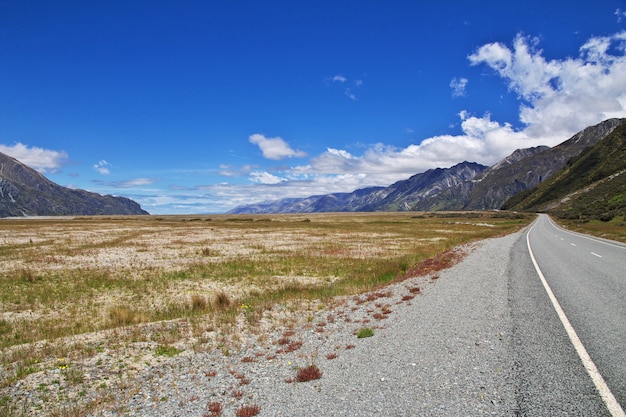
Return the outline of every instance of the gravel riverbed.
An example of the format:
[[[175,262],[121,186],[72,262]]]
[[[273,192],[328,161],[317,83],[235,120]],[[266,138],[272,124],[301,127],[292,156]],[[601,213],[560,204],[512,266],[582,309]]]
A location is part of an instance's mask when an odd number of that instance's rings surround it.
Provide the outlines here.
[[[115,416],[230,416],[253,415],[257,408],[259,416],[387,416],[515,415],[515,397],[512,384],[508,383],[513,365],[508,350],[510,323],[507,302],[507,269],[511,247],[521,234],[515,233],[504,237],[489,239],[463,247],[469,253],[455,266],[437,273],[396,283],[373,293],[352,297],[332,308],[315,311],[300,327],[293,329],[275,329],[258,340],[247,340],[238,352],[184,352],[168,360],[145,369],[134,385],[133,392],[112,410],[100,410],[96,415]],[[321,373],[321,377],[307,382],[295,382],[298,369],[315,365]],[[354,333],[365,326],[374,329],[373,337],[357,338]]]
[[[242,310],[234,344],[213,342],[206,345],[183,340],[173,344],[180,350],[155,355],[156,343],[151,341],[121,342],[118,348],[98,348],[102,336],[114,341],[120,331],[133,332],[133,328],[81,335],[82,345],[96,346],[96,354],[66,365],[65,359],[54,359],[40,372],[33,373],[2,389],[2,395],[25,408],[19,415],[55,415],[88,416],[200,416],[406,416],[515,415],[514,356],[511,352],[511,322],[508,303],[508,272],[511,248],[520,236],[520,232],[501,237],[483,240],[455,249],[463,258],[452,267],[391,284],[370,293],[338,298],[329,303],[310,303],[299,309],[293,305],[276,305],[251,329]],[[301,382],[299,372],[308,368],[310,376],[319,371],[319,378]],[[373,330],[373,336],[358,338],[357,332],[367,328]],[[160,332],[169,323],[161,323],[153,331]]]

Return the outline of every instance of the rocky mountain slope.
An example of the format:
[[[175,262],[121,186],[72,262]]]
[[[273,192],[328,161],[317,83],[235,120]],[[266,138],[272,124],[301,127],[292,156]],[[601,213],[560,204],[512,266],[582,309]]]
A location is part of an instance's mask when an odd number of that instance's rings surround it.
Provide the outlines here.
[[[399,181],[388,187],[374,187],[357,190],[351,193],[338,193],[308,197],[299,199],[287,199],[266,202],[238,207],[230,211],[231,214],[242,213],[297,213],[320,212],[352,212],[375,211],[393,211],[414,210],[415,205],[420,201],[439,194],[443,191],[468,181],[488,167],[475,163],[464,162],[447,169],[440,168],[432,169],[420,174],[415,175],[406,180]]]
[[[27,216],[82,215],[107,215],[148,214],[135,202],[127,198],[108,195],[102,195],[86,191],[63,187],[49,180],[35,170],[4,154],[0,153],[0,217]]]
[[[563,218],[586,220],[597,219],[608,221],[618,216],[622,217],[626,216],[626,123],[622,123],[608,135],[596,144],[583,150],[579,155],[569,160],[563,169],[548,180],[530,190],[518,194],[507,201],[502,208],[513,210],[549,211]]]
[[[570,159],[578,155],[585,149],[594,145],[611,133],[616,127],[624,124],[626,119],[610,119],[593,126],[589,127],[578,133],[568,140],[552,148],[545,146],[518,150],[489,168],[478,164],[465,162],[446,169],[441,168],[430,170],[386,187],[367,188],[348,193],[341,193],[266,202],[237,207],[229,213],[280,213],[346,211],[401,211],[405,210],[426,211],[449,210],[475,210],[498,209],[511,197],[521,192],[531,189],[560,171]]]

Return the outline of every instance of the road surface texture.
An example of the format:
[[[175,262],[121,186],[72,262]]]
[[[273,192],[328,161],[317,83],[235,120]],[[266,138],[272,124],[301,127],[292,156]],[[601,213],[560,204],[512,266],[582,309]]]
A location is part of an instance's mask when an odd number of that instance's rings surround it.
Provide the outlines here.
[[[223,403],[225,416],[234,416],[237,408],[249,403],[259,406],[261,416],[608,416],[612,414],[585,368],[540,279],[530,255],[528,241],[539,266],[575,330],[617,401],[624,407],[626,396],[626,320],[625,307],[626,251],[624,245],[601,243],[554,228],[546,216],[540,216],[533,226],[517,233],[472,244],[471,253],[455,266],[440,273],[439,280],[418,279],[389,286],[394,296],[362,304],[354,297],[340,307],[342,311],[319,311],[311,323],[335,314],[322,333],[309,327],[298,329],[292,338],[303,342],[302,348],[291,353],[264,357],[257,350],[274,348],[251,342],[243,351],[225,356],[212,352],[183,354],[152,370],[132,397],[125,399],[123,411],[108,411],[105,415],[206,416],[208,401]],[[358,340],[353,332],[366,324],[357,320],[372,313],[382,303],[388,303],[392,312],[386,320],[366,322],[367,326],[377,326],[374,336]],[[324,373],[320,379],[307,382],[284,382],[294,376],[297,368],[313,363]],[[408,288],[419,284],[423,292],[411,301],[401,301]],[[233,374],[246,376],[247,383],[238,387]],[[352,315],[350,320],[342,319],[344,311]],[[248,364],[243,357],[260,358]],[[268,342],[280,335],[266,335]]]
[[[580,340],[617,401],[624,407],[626,401],[626,246],[620,244],[569,232],[555,226],[548,216],[541,215],[528,234],[528,238],[519,240],[513,248],[510,278],[511,313],[514,327],[514,341],[518,346],[521,389],[520,406],[530,415],[535,415],[549,405],[548,414],[555,415],[561,409],[568,415],[602,415],[602,406],[592,407],[598,391],[589,386],[590,377],[580,370],[582,361],[572,351],[572,342],[564,335],[562,323],[554,319],[554,309],[548,300],[546,291],[533,276],[532,266],[528,265],[528,246],[530,246],[538,266]]]

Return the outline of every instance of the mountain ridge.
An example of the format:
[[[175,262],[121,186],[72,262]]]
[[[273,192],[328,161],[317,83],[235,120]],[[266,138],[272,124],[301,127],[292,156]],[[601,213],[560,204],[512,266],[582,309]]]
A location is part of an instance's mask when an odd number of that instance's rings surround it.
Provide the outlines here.
[[[38,172],[15,159],[0,152],[0,217],[50,216],[69,215],[145,215],[149,213],[141,208],[139,204],[129,198],[107,195],[102,195],[84,190],[67,188],[54,183]]]
[[[626,214],[626,123],[622,123],[596,144],[586,148],[578,155],[570,159],[563,168],[547,181],[525,192],[512,197],[503,205],[504,209],[523,211],[548,211],[562,218],[587,221],[594,219],[609,221],[619,216],[623,219]]]
[[[564,167],[568,161],[607,136],[617,127],[625,123],[626,119],[609,119],[593,126],[589,126],[563,142],[553,147],[541,146],[516,150],[490,167],[466,161],[448,168],[436,168],[417,174],[386,187],[373,187],[360,189],[349,193],[339,193],[311,196],[304,198],[290,198],[239,206],[227,212],[231,214],[242,213],[299,213],[325,211],[428,211],[455,210],[479,210],[500,209],[505,202],[514,195],[531,189],[549,178]],[[472,169],[461,174],[463,164],[475,164]],[[441,179],[447,177],[449,183]]]

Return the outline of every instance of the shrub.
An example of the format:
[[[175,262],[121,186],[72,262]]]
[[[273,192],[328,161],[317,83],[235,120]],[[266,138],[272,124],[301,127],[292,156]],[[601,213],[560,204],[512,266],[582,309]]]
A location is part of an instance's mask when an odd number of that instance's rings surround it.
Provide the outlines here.
[[[207,406],[209,413],[210,414],[205,414],[204,417],[220,417],[222,414],[223,409],[223,405],[219,402],[209,402]]]
[[[109,318],[111,323],[115,326],[123,326],[141,323],[146,320],[144,315],[133,310],[128,307],[124,306],[119,306],[109,309]]]
[[[214,304],[217,310],[218,309],[224,309],[230,306],[231,302],[231,301],[227,294],[222,291],[220,291],[216,293],[214,300]]]
[[[235,415],[238,417],[252,417],[260,413],[260,408],[258,405],[254,404],[255,405],[246,405],[241,407],[236,410]]]
[[[193,295],[191,296],[192,306],[192,310],[195,311],[202,311],[206,310],[207,306],[207,301],[205,297],[200,295]]]
[[[304,368],[299,369],[296,375],[296,382],[306,382],[317,379],[321,378],[322,373],[316,365],[311,365]]]
[[[358,331],[357,336],[359,338],[365,338],[370,337],[374,335],[374,333],[373,329],[369,328],[363,328]]]
[[[176,347],[168,345],[158,345],[155,351],[156,356],[157,355],[166,355],[164,356],[172,357],[182,352],[184,350],[177,349]]]

